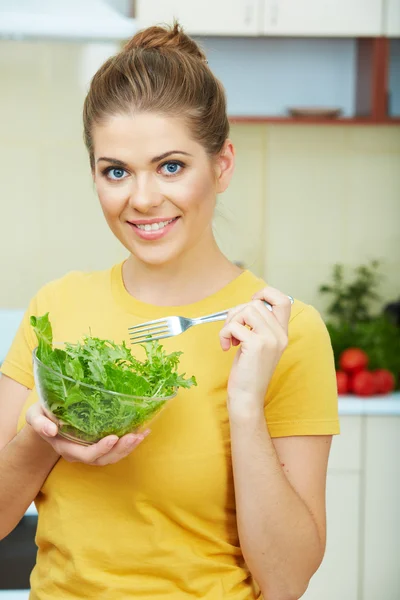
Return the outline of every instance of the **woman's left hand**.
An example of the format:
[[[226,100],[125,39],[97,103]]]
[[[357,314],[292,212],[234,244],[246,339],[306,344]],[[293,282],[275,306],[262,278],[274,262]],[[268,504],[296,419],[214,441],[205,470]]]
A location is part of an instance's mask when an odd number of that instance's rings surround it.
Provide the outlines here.
[[[230,312],[220,334],[221,348],[226,351],[232,346],[240,346],[234,360],[228,383],[228,407],[231,416],[244,417],[257,415],[264,411],[264,402],[267,388],[273,373],[288,343],[288,325],[291,312],[291,302],[288,296],[273,288],[267,287],[255,294],[252,302],[237,307]],[[269,302],[273,308],[271,312],[262,300]]]

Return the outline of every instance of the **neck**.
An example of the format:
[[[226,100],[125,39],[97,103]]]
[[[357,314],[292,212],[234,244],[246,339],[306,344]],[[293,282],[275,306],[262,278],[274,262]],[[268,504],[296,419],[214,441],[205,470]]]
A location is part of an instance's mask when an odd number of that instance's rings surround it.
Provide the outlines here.
[[[212,234],[207,239],[203,240],[172,262],[159,265],[150,265],[142,262],[132,255],[128,259],[123,266],[123,277],[125,286],[128,292],[140,301],[160,306],[176,306],[190,304],[212,295],[238,276],[243,271],[228,260],[218,247]]]

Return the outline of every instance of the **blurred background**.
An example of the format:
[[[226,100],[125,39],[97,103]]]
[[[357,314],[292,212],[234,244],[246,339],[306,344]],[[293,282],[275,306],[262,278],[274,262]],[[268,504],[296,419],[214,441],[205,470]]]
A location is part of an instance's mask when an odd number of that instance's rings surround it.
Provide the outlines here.
[[[400,600],[400,399],[399,395],[400,351],[399,314],[400,290],[400,0],[136,0],[0,0],[0,151],[1,189],[0,250],[3,262],[0,292],[0,363],[3,358],[29,299],[47,282],[72,270],[102,269],[124,259],[126,253],[107,228],[95,195],[82,136],[81,111],[89,81],[99,66],[140,28],[177,19],[206,49],[209,65],[226,87],[232,137],[237,153],[237,168],[230,189],[220,197],[215,220],[216,237],[227,256],[263,277],[269,284],[316,306],[325,318],[331,333],[339,375],[342,434],[334,443],[328,478],[328,542],[326,558],[304,597],[309,600]],[[29,575],[35,556],[34,536],[36,517],[33,506],[13,534],[0,543],[0,598],[27,598]],[[352,345],[363,350],[369,359],[368,369],[389,371],[385,385],[353,381],[355,367],[347,364],[341,353]]]

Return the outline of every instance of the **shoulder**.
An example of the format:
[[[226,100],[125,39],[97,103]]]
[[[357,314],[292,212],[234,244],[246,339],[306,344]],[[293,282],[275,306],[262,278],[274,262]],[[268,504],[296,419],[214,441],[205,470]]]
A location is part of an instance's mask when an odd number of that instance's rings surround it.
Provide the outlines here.
[[[110,289],[111,285],[111,274],[115,266],[108,269],[88,272],[82,271],[71,271],[59,278],[52,280],[40,288],[35,298],[38,307],[42,306],[48,310],[48,307],[56,303],[62,302],[64,305],[69,302],[75,302],[79,298],[82,300],[91,297],[95,298],[106,289]]]
[[[62,292],[66,292],[70,290],[76,291],[77,289],[88,288],[96,288],[100,286],[109,285],[113,268],[108,269],[88,272],[80,271],[71,271],[59,278],[53,280],[44,285],[39,291],[37,295],[44,296],[48,295],[50,296]]]
[[[317,341],[330,342],[329,333],[322,317],[318,310],[314,306],[307,304],[295,299],[292,309],[291,316],[289,322],[289,343],[310,342],[316,343]]]
[[[307,378],[320,378],[331,379],[335,372],[333,351],[330,336],[322,316],[315,307],[295,299],[289,324],[288,333],[288,345],[278,366],[279,373],[286,375],[300,373]]]
[[[321,336],[326,339],[330,338],[326,326],[320,313],[315,307],[300,300],[296,297],[292,306],[289,324],[289,342],[310,339],[316,336]],[[245,284],[249,291],[255,292],[269,286],[269,284],[255,275],[250,271],[246,271]],[[281,292],[286,293],[283,289]]]

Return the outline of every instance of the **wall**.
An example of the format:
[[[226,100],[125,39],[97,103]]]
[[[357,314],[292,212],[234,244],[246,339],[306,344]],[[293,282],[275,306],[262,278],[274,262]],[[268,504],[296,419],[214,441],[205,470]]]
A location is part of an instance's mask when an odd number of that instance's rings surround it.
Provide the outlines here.
[[[237,149],[237,170],[230,189],[220,198],[215,225],[216,236],[232,260],[240,260],[267,279],[270,284],[323,308],[317,289],[319,284],[328,279],[334,262],[356,265],[375,257],[386,261],[382,270],[386,277],[381,290],[388,299],[400,294],[400,127],[281,125],[234,125],[231,133]],[[89,269],[104,268],[124,257],[125,252],[107,229],[93,190],[81,129],[81,108],[90,72],[114,50],[111,46],[25,43],[0,41],[0,204],[0,252],[2,260],[0,308],[24,307],[39,286],[71,269]]]

